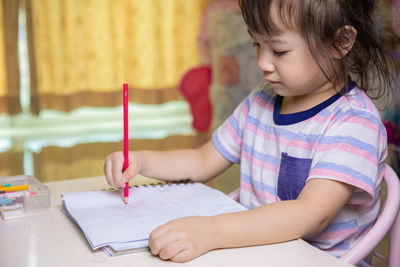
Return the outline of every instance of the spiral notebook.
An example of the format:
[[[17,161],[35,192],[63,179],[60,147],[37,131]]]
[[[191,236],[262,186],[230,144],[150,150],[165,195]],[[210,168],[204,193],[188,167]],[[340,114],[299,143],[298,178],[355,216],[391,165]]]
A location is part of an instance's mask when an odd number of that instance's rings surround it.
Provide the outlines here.
[[[107,255],[111,256],[141,251],[148,249],[148,238],[150,233],[159,226],[173,219],[189,216],[209,216],[246,210],[243,206],[221,192],[199,183],[173,183],[131,187],[129,203],[125,205],[122,200],[122,190],[104,190],[84,192],[63,193],[63,210],[83,232],[93,250],[102,249]]]

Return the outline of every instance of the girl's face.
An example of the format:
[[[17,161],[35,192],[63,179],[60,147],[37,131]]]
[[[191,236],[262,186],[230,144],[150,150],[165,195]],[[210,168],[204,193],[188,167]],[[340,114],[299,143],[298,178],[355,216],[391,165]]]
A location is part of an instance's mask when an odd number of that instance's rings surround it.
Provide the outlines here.
[[[262,72],[265,79],[271,83],[276,93],[285,97],[306,97],[310,96],[313,101],[318,101],[318,95],[322,96],[321,100],[325,100],[327,93],[330,95],[335,93],[331,83],[329,82],[313,57],[306,41],[300,32],[289,29],[283,25],[277,15],[272,19],[281,30],[279,34],[273,35],[254,33],[250,32],[256,48],[258,65]],[[318,61],[324,62],[322,59]]]

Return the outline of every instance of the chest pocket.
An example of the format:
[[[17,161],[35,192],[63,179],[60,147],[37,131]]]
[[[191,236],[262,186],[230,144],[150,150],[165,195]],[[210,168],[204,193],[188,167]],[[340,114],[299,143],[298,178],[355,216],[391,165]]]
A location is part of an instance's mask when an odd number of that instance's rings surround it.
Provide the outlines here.
[[[309,173],[311,167],[312,159],[302,158],[297,158],[289,156],[288,154],[283,152],[281,156],[280,168],[278,178],[278,187],[277,189],[279,198],[282,200],[292,200],[297,198],[304,186]]]

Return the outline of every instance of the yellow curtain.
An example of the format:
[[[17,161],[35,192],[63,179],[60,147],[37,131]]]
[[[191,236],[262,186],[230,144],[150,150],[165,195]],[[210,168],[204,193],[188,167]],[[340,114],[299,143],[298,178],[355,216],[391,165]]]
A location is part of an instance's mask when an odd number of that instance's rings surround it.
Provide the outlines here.
[[[6,82],[6,74],[5,70],[6,68],[5,59],[5,55],[4,34],[3,13],[3,5],[1,1],[0,3],[0,113],[2,113],[6,111],[6,97],[7,93]]]
[[[159,103],[180,97],[176,87],[183,73],[200,62],[197,50],[197,40],[202,14],[210,0],[74,0],[27,0],[28,22],[28,35],[30,54],[32,98],[33,106],[36,111],[43,109],[69,110],[83,105],[96,106],[110,106],[120,104],[122,83],[129,83],[131,101],[146,103]]]
[[[20,82],[18,52],[18,20],[19,0],[7,1],[9,0],[2,0],[0,3],[0,17],[1,15],[0,24],[0,113],[6,112],[10,114],[15,114],[21,112],[21,107],[19,101]]]

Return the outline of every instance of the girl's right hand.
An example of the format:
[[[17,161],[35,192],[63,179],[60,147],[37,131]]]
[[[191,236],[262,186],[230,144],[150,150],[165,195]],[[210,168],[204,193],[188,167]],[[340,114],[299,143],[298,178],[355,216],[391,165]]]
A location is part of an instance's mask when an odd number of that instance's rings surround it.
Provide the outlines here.
[[[118,151],[110,154],[106,156],[104,167],[104,173],[107,181],[110,186],[117,187],[123,187],[125,183],[132,179],[136,176],[139,171],[140,162],[140,158],[136,154],[137,153],[129,152],[129,166],[127,170],[123,173],[124,156],[122,151]],[[136,155],[135,159],[133,159],[134,154]]]

